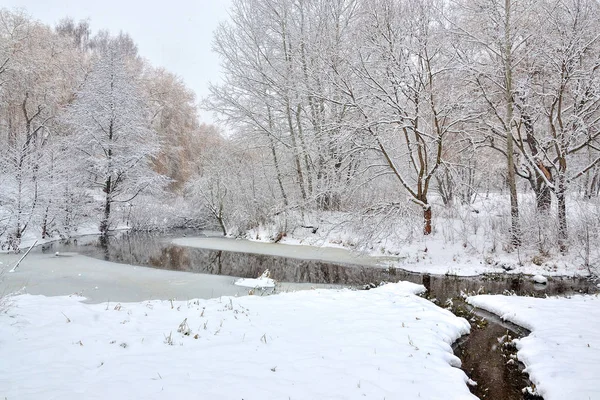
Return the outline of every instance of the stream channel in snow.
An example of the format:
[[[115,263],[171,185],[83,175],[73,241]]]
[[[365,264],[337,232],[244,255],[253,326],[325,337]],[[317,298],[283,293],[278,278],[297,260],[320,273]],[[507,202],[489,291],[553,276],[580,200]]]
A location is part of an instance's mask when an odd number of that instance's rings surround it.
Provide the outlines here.
[[[421,274],[379,265],[387,260],[353,254],[343,249],[329,248],[310,248],[306,246],[276,245],[198,235],[183,237],[181,231],[170,235],[120,234],[110,239],[107,245],[101,246],[97,237],[89,236],[66,242],[56,242],[37,247],[33,253],[62,253],[75,252],[106,261],[178,271],[243,278],[257,278],[267,269],[278,285],[274,290],[293,290],[311,285],[322,287],[350,286],[360,289],[388,281],[408,281],[424,285],[427,290],[426,296],[440,306],[450,308],[458,315],[467,318],[472,326],[471,334],[455,343],[455,353],[462,359],[462,367],[471,379],[478,383],[470,389],[481,399],[509,400],[526,398],[521,390],[530,384],[518,363],[507,362],[516,351],[507,344],[511,339],[528,335],[525,329],[502,321],[493,315],[470,307],[462,300],[465,295],[480,294],[513,294],[527,296],[565,295],[575,293],[597,293],[595,285],[584,278],[569,278],[553,277],[544,285],[533,283],[530,276],[510,275],[490,275],[470,277]],[[231,290],[219,294],[218,289],[210,296],[231,295]],[[266,289],[260,294],[270,294],[274,289]]]

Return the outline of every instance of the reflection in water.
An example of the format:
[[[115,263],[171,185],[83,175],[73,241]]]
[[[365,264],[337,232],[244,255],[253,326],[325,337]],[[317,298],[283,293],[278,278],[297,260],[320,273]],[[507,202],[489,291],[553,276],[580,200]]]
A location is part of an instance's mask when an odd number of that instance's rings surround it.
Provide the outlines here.
[[[250,278],[260,276],[266,268],[270,270],[272,278],[280,282],[338,284],[353,286],[360,286],[372,283],[403,280],[425,285],[430,297],[434,297],[442,302],[449,298],[459,297],[463,293],[481,293],[502,294],[508,292],[520,295],[540,296],[578,292],[587,293],[595,291],[594,285],[583,278],[554,278],[549,280],[548,284],[542,286],[535,284],[527,277],[516,275],[503,276],[499,275],[468,277],[444,276],[422,274],[391,268],[381,268],[274,256],[183,247],[172,244],[171,237],[132,233],[110,238],[107,242],[102,242],[97,238],[88,238],[85,244],[82,240],[70,242],[49,244],[44,247],[44,251],[76,251],[86,255],[114,262],[187,272],[213,274]]]

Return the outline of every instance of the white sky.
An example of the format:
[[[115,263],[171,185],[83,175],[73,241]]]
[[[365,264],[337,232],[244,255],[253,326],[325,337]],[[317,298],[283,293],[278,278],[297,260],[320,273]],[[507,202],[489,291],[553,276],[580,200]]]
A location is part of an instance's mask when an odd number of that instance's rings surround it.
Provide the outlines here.
[[[148,60],[155,66],[161,66],[183,78],[187,86],[194,90],[198,99],[208,94],[208,82],[216,82],[220,79],[219,58],[211,51],[212,33],[219,23],[228,18],[227,11],[230,0],[96,0],[0,0],[0,7],[13,8],[22,8],[35,19],[54,26],[60,19],[70,15],[75,21],[89,18],[92,30],[96,32],[101,29],[106,29],[113,33],[117,33],[121,30],[130,34],[138,46],[140,55]],[[202,112],[201,117],[203,121],[210,122],[210,115]]]

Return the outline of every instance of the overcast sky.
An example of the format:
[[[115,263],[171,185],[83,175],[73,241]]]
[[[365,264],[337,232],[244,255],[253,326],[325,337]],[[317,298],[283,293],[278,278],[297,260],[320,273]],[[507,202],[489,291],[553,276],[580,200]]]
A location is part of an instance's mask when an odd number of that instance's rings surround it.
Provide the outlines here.
[[[93,32],[106,28],[116,34],[120,31],[128,32],[138,45],[140,55],[146,58],[155,66],[162,66],[183,78],[189,88],[195,91],[198,99],[208,94],[208,82],[219,81],[219,62],[217,56],[211,52],[212,33],[220,21],[227,19],[227,10],[230,0],[98,0],[0,0],[0,7],[15,8],[23,8],[34,18],[53,26],[64,17],[69,16],[76,20],[89,18]],[[205,121],[210,120],[210,115],[203,113],[201,117]]]

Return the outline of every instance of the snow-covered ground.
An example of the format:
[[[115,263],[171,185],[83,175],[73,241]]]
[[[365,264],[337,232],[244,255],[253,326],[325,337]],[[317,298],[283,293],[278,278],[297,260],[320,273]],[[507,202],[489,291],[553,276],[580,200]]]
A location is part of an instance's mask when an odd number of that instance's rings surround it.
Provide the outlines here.
[[[586,253],[581,233],[583,228],[594,230],[593,224],[598,212],[598,208],[577,198],[569,198],[570,241],[568,254],[561,254],[556,243],[556,228],[553,224],[554,210],[549,218],[539,218],[535,213],[534,198],[531,193],[521,193],[518,198],[522,207],[521,224],[523,244],[518,250],[511,247],[509,237],[510,217],[508,195],[490,194],[480,194],[473,204],[447,207],[442,204],[440,199],[433,195],[433,234],[424,236],[422,232],[422,215],[408,210],[406,215],[400,214],[395,218],[380,220],[374,217],[356,221],[356,215],[343,212],[326,212],[298,215],[292,213],[266,225],[262,225],[245,232],[245,237],[250,241],[271,242],[278,237],[280,244],[302,245],[342,249],[385,259],[394,267],[421,273],[448,274],[463,276],[473,276],[485,273],[540,274],[546,276],[587,276],[591,273],[600,275],[600,249],[592,245]],[[287,233],[281,238],[279,234],[285,225]]]
[[[546,400],[579,400],[600,399],[600,299],[599,295],[588,296],[578,295],[567,298],[535,298],[493,295],[481,295],[468,298],[470,304],[494,313],[531,331],[530,335],[517,341],[518,359],[525,364],[526,370],[538,393]]]
[[[451,343],[470,330],[468,322],[413,294],[423,290],[423,286],[403,282],[384,286],[370,291],[326,290],[305,291],[264,297],[255,296],[233,297],[182,302],[152,301],[133,303],[85,304],[77,297],[15,296],[7,312],[0,315],[0,395],[9,399],[71,398],[112,399],[279,399],[476,399],[468,390],[465,373],[456,367],[461,363],[452,353]]]

